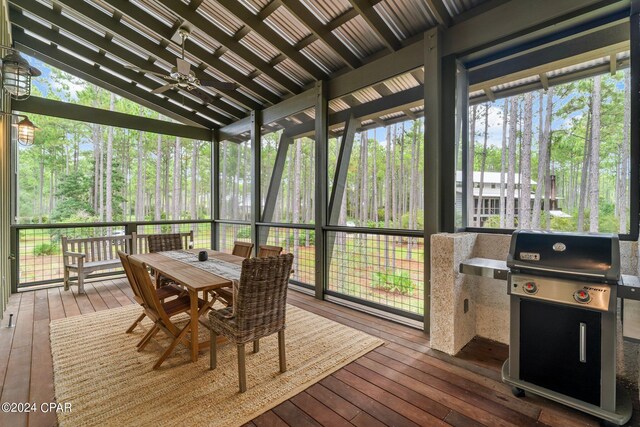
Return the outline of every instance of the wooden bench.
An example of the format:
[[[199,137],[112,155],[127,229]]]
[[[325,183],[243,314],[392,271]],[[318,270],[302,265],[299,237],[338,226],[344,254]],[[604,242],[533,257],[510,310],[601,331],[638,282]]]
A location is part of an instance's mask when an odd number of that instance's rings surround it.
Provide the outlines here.
[[[69,290],[70,284],[70,272],[77,272],[77,278],[78,292],[84,294],[84,281],[89,274],[98,271],[111,269],[120,267],[121,263],[117,253],[120,250],[126,253],[131,253],[132,247],[131,243],[133,235],[125,235],[123,236],[114,236],[70,239],[64,236],[61,238],[64,267],[64,289]]]
[[[107,270],[121,267],[121,262],[117,254],[119,250],[129,254],[144,253],[148,252],[147,234],[138,234],[134,232],[130,235],[84,238],[78,238],[70,239],[66,237],[61,237],[64,268],[64,289],[68,291],[71,284],[70,277],[71,272],[77,273],[78,293],[84,293],[84,281],[92,272]],[[180,233],[185,250],[193,248],[193,231]]]

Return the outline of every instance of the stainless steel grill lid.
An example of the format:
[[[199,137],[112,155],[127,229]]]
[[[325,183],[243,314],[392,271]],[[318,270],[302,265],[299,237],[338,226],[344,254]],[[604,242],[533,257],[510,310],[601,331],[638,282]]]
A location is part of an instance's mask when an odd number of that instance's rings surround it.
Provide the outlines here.
[[[513,233],[506,265],[513,271],[521,271],[545,275],[552,275],[601,281],[614,284],[620,280],[620,264],[618,236],[614,234],[594,233],[567,233],[526,230],[518,230]]]

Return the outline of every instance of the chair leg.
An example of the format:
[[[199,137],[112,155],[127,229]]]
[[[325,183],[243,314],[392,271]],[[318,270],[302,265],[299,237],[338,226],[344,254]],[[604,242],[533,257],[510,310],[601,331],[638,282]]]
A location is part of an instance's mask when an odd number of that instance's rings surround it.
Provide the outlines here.
[[[238,370],[239,384],[240,392],[242,393],[246,391],[246,377],[245,354],[245,344],[237,344],[238,358]]]
[[[216,368],[217,364],[217,336],[216,332],[212,329],[210,329],[210,370],[212,370]]]
[[[135,321],[126,331],[126,333],[130,333],[133,332],[133,331],[138,324],[138,323],[142,321],[146,315],[144,312],[135,320]]]
[[[280,370],[281,374],[285,372],[287,368],[286,364],[285,343],[285,339],[284,330],[278,331],[279,358]]]
[[[137,345],[138,347],[138,352],[141,352],[155,335],[159,330],[159,327],[156,325],[154,325],[151,330],[147,333]]]
[[[186,334],[190,329],[190,324],[187,324],[180,332],[175,338],[162,355],[153,367],[154,370],[159,368],[166,359],[173,351],[178,344],[183,340]]]
[[[255,339],[257,340],[253,341],[253,351],[254,353],[258,353],[259,351],[259,339]]]
[[[65,266],[64,271],[64,277],[63,281],[64,285],[64,290],[67,291],[69,290],[69,271]]]

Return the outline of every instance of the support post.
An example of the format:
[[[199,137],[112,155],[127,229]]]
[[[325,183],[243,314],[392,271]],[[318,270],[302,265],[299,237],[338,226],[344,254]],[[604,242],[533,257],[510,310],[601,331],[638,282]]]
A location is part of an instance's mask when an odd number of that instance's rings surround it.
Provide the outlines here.
[[[220,147],[219,134],[217,130],[214,130],[212,139],[211,160],[211,167],[212,171],[211,182],[211,216],[212,220],[211,225],[211,245],[212,249],[217,250],[219,249],[218,226],[217,222],[220,218],[219,202],[220,175],[219,171],[220,165]]]
[[[437,28],[425,32],[425,81],[424,85],[425,107],[425,145],[424,162],[425,166],[424,249],[424,265],[425,283],[424,306],[424,332],[428,334],[430,329],[431,279],[431,236],[440,232],[455,232],[455,198],[456,96],[462,96],[456,91],[457,75],[457,64],[454,55],[442,57],[442,31]],[[461,105],[467,105],[465,100]],[[460,110],[460,114],[467,114]]]
[[[251,229],[252,239],[255,243],[254,250],[254,255],[256,255],[259,242],[258,228],[257,223],[260,219],[261,204],[260,191],[260,162],[261,140],[261,111],[254,110],[251,114],[250,128],[251,144],[251,169],[252,173],[251,186]]]
[[[315,177],[315,251],[316,258],[315,285],[315,296],[319,299],[323,299],[328,267],[325,256],[326,252],[324,234],[324,228],[327,223],[327,183],[328,179],[327,170],[328,124],[328,113],[327,84],[322,81],[318,81],[315,85],[316,94],[315,115],[315,156],[316,160]]]
[[[294,139],[283,132],[280,137],[277,150],[274,167],[271,177],[267,194],[265,200],[265,204],[262,215],[262,222],[267,223],[272,222],[277,200],[277,198],[281,184],[287,155],[289,149]],[[269,227],[261,227],[259,244],[266,243]]]
[[[334,226],[338,224],[341,205],[344,197],[346,180],[353,147],[356,130],[360,123],[355,117],[352,111],[349,118],[346,122],[339,151],[334,179],[328,207],[328,223]],[[335,236],[333,233],[325,239],[327,249],[326,254],[327,264],[329,264],[333,253],[333,248],[335,241]]]
[[[630,113],[631,120],[630,127],[630,163],[631,167],[630,172],[630,185],[629,189],[630,201],[630,222],[629,237],[633,240],[638,240],[639,233],[640,213],[640,199],[636,196],[640,190],[640,88],[640,0],[632,0],[631,5],[630,28],[630,55],[631,59],[630,72],[630,82],[631,86]]]

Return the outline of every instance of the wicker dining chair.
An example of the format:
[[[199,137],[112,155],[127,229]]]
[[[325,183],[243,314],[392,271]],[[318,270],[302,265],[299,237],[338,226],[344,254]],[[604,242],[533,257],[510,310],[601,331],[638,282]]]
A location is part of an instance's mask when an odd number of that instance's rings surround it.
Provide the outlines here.
[[[232,251],[232,255],[239,256],[245,258],[250,258],[251,254],[254,244],[249,242],[235,241]]]
[[[181,342],[188,346],[189,342],[188,334],[191,330],[189,321],[181,329],[170,320],[176,315],[190,310],[190,297],[185,295],[164,303],[159,298],[148,273],[146,264],[134,258],[129,259],[131,270],[139,288],[144,304],[145,314],[155,323],[147,335],[145,341],[138,347],[138,351],[142,351],[154,335],[161,330],[172,340],[170,344],[165,350],[152,369],[158,369],[161,365],[177,346]],[[198,308],[200,309],[205,303],[203,299],[198,299]]]
[[[119,250],[117,254],[121,262],[134,296],[135,301],[139,304],[144,307],[145,302],[142,295],[140,288],[132,271],[129,260],[129,255]],[[164,302],[165,299],[174,296],[179,296],[183,294],[184,290],[177,286],[172,284],[156,289],[154,289],[160,301]],[[142,313],[126,331],[126,333],[132,333],[135,328],[146,316],[144,309]],[[144,341],[144,337],[139,344],[139,345]]]
[[[257,257],[260,258],[264,258],[274,256],[278,256],[282,253],[283,249],[283,248],[278,246],[264,245],[259,245]]]
[[[278,332],[279,360],[280,372],[286,372],[285,338],[284,334],[286,313],[286,305],[288,282],[294,257],[291,253],[276,257],[247,259],[243,261],[240,279],[234,291],[235,296],[233,307],[228,307],[218,310],[212,310],[209,315],[210,325],[210,369],[215,369],[217,364],[217,354],[216,341],[218,335],[222,335],[237,345],[238,359],[238,371],[240,392],[246,392],[245,343],[254,342],[254,352],[258,351],[257,343],[259,339]]]
[[[155,234],[147,235],[147,245],[150,253],[168,251],[181,250],[184,248],[183,244],[184,236],[180,233],[169,233],[167,234]],[[158,274],[156,277],[156,285],[158,288],[175,283],[168,278]]]

